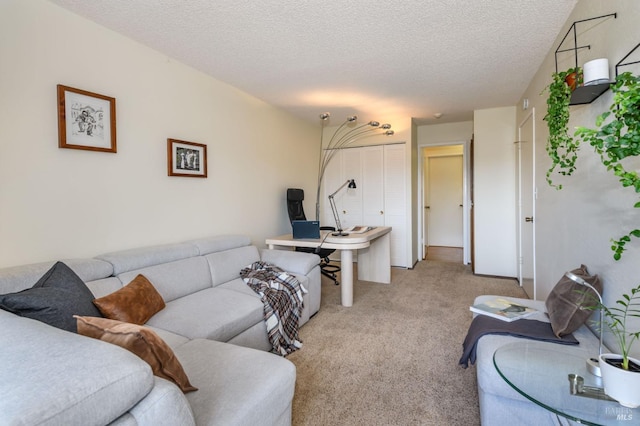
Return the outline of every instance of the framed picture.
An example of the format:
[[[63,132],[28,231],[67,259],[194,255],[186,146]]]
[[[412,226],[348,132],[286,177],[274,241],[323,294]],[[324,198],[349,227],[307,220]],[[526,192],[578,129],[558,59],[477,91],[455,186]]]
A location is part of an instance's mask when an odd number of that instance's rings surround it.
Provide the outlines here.
[[[168,176],[175,176],[194,177],[207,178],[207,156],[206,145],[173,139],[168,139],[167,149],[168,161]]]
[[[65,148],[109,152],[116,153],[116,119],[115,98],[65,86],[57,85],[58,105],[59,148]]]

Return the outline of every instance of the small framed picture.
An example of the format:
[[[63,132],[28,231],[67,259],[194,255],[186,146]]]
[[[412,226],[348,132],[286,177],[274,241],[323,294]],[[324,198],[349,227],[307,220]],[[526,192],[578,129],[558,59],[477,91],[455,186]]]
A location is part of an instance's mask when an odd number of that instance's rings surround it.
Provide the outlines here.
[[[59,148],[66,148],[116,153],[116,115],[115,98],[110,97],[62,85],[57,85],[58,105]]]
[[[168,139],[167,149],[168,161],[168,176],[196,177],[207,178],[207,145],[189,142],[173,139]]]

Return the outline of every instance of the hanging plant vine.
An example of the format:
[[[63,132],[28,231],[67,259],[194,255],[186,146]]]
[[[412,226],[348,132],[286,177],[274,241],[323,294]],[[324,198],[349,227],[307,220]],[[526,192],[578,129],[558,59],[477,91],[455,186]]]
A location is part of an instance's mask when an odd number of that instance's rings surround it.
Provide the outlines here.
[[[584,127],[578,127],[575,133],[576,137],[590,144],[599,156],[602,164],[618,178],[623,187],[633,187],[636,193],[640,194],[640,178],[636,170],[627,170],[621,162],[627,158],[640,156],[640,78],[628,72],[619,75],[611,88],[613,95],[613,101],[609,109],[596,118],[596,129],[591,129]],[[640,229],[633,229],[618,239],[613,239],[611,248],[614,252],[614,259],[619,260],[625,250],[625,245],[631,241],[631,237],[640,238]],[[640,209],[640,200],[634,204],[634,208]]]
[[[559,190],[562,189],[562,185],[554,183],[551,177],[554,171],[564,176],[570,176],[574,172],[579,142],[569,135],[568,124],[570,115],[569,106],[572,89],[566,81],[568,75],[575,73],[578,77],[577,84],[581,83],[582,72],[579,67],[552,74],[553,81],[547,88],[549,95],[547,99],[547,113],[544,118],[547,123],[549,131],[549,137],[547,141],[546,150],[552,162],[551,166],[546,173],[546,179],[549,185]]]

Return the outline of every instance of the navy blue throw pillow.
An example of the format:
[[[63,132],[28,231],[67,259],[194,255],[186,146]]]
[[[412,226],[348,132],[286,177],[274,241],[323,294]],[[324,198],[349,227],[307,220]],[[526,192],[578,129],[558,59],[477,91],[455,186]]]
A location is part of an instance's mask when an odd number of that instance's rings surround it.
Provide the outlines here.
[[[20,316],[35,319],[61,329],[77,333],[77,322],[73,315],[103,317],[93,303],[94,296],[79,276],[65,264],[58,261],[52,268],[43,275],[33,287],[14,293],[0,295],[0,308]]]

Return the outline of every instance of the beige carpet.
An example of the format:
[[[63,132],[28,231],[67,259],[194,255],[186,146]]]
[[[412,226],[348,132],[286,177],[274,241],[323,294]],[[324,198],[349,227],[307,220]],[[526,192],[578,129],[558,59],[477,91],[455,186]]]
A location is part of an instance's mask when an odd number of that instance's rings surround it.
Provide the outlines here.
[[[515,280],[474,276],[467,265],[425,260],[412,270],[393,269],[391,285],[356,281],[353,307],[347,308],[340,306],[340,287],[323,278],[321,310],[299,331],[305,347],[287,357],[297,366],[297,382],[293,405],[293,425],[479,425],[479,411],[474,367],[463,369],[457,364],[461,354],[461,345],[471,320],[469,306],[477,295],[486,294],[526,297]]]

